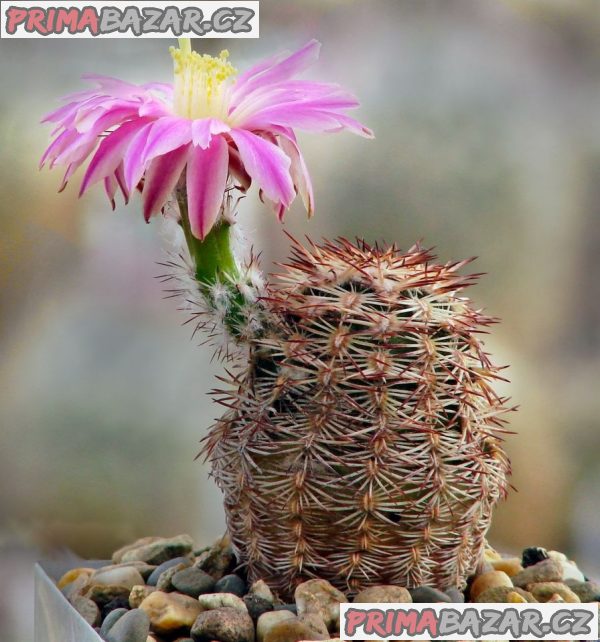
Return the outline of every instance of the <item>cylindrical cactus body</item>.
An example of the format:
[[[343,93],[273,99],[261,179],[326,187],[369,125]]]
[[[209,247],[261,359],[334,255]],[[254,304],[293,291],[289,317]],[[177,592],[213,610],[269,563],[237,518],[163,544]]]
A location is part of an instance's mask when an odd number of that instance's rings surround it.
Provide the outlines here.
[[[506,494],[509,463],[500,445],[506,403],[490,386],[500,370],[491,364],[476,334],[493,321],[479,312],[459,292],[475,278],[456,273],[465,263],[434,265],[430,253],[416,246],[407,252],[340,241],[305,248],[296,243],[293,256],[276,278],[263,302],[271,329],[250,343],[250,366],[233,380],[233,390],[221,397],[230,410],[212,430],[205,447],[216,481],[224,493],[228,527],[240,562],[246,565],[250,579],[264,579],[282,595],[289,595],[298,581],[319,576],[350,592],[372,584],[462,586],[480,558],[494,505]]]

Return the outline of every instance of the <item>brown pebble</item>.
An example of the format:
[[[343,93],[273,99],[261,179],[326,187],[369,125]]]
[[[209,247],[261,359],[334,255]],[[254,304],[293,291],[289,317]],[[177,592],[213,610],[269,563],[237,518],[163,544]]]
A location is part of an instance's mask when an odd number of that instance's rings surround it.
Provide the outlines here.
[[[501,571],[505,572],[510,578],[523,570],[523,567],[520,559],[515,557],[516,558],[503,558],[499,560],[492,561],[491,563],[494,569],[494,570]]]
[[[405,588],[393,585],[379,585],[366,588],[359,592],[355,597],[353,603],[412,603],[412,598],[410,592]]]
[[[139,608],[144,599],[157,590],[159,590],[156,587],[144,585],[137,585],[132,588],[129,597],[129,605],[132,609]]]
[[[143,600],[139,608],[149,616],[152,630],[160,634],[172,632],[185,627],[191,627],[202,610],[197,600],[188,596],[176,593],[166,593],[156,590]]]
[[[527,603],[527,600],[520,594],[513,590],[508,593],[506,597],[506,602],[509,603]]]
[[[491,571],[476,577],[471,586],[470,591],[470,598],[475,601],[479,594],[491,588],[500,587],[513,587],[513,584],[509,576],[504,571]]]
[[[527,567],[511,578],[514,585],[523,588],[530,584],[545,582],[560,582],[562,578],[562,566],[560,562],[552,559],[545,559],[537,564]]]
[[[77,596],[71,603],[81,616],[93,627],[99,625],[101,617],[100,611],[95,602],[85,597]]]
[[[57,587],[61,589],[73,582],[81,576],[88,578],[94,573],[95,569],[88,568],[84,567],[77,567],[79,568],[72,569],[68,571],[61,577],[57,583]]]
[[[558,582],[546,582],[527,585],[527,590],[540,602],[548,602],[554,595],[558,595],[562,598],[564,602],[571,603],[580,603],[580,598],[569,587],[562,583]]]
[[[537,601],[531,594],[520,588],[514,587],[497,586],[488,589],[479,594],[475,601],[479,603],[490,603],[499,602],[504,603],[508,601],[508,596],[513,593],[515,593],[521,596],[529,603],[533,603]]]

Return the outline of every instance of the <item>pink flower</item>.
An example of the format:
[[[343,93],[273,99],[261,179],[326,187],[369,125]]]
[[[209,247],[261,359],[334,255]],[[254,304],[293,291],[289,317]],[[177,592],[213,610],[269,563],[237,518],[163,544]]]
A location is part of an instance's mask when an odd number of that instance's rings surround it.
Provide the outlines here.
[[[102,181],[112,206],[118,189],[127,201],[136,188],[141,188],[145,220],[160,212],[185,173],[188,215],[193,236],[203,239],[219,218],[225,192],[230,181],[244,191],[254,180],[265,197],[272,201],[280,219],[299,193],[310,216],[314,210],[314,201],[311,181],[295,135],[295,128],[317,132],[346,130],[371,138],[371,132],[346,114],[346,110],[358,106],[357,99],[336,85],[293,79],[296,75],[317,60],[320,44],[313,40],[295,53],[267,59],[238,76],[225,51],[217,58],[192,52],[189,41],[183,41],[180,49],[170,48],[175,64],[174,85],[151,83],[139,86],[104,76],[87,76],[97,87],[67,97],[66,104],[45,117],[44,122],[56,123],[52,141],[42,158],[41,164],[67,166],[61,191],[76,170],[92,156],[81,184],[80,195],[94,184]]]

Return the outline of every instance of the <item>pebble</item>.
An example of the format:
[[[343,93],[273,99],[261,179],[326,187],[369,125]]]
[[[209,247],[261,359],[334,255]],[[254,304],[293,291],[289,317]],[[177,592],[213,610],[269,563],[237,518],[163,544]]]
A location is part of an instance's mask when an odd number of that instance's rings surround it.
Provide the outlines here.
[[[95,602],[101,608],[112,602],[118,601],[118,606],[127,606],[130,592],[130,588],[119,585],[106,585],[100,584],[90,586],[85,592],[85,596]]]
[[[106,618],[109,613],[116,609],[126,608],[125,609],[129,610],[128,599],[124,598],[116,598],[101,606],[100,607],[102,619]]]
[[[537,547],[528,547],[523,550],[522,555],[522,566],[525,568],[532,566],[544,560],[549,558],[548,553],[545,548]]]
[[[562,578],[563,582],[567,580],[585,581],[585,576],[577,566],[577,565],[572,562],[568,561],[560,561],[563,571]]]
[[[157,581],[156,585],[157,589],[163,591],[168,592],[174,589],[172,582],[172,578],[179,572],[188,568],[185,564],[179,563],[179,564],[172,566],[163,572],[162,572]]]
[[[156,586],[159,579],[163,572],[164,572],[170,568],[178,565],[183,564],[187,566],[191,566],[191,562],[189,558],[183,557],[176,557],[165,562],[154,568],[154,569],[148,578],[146,584],[150,586]]]
[[[143,611],[139,609],[135,609],[128,612],[118,619],[114,625],[109,630],[106,636],[106,642],[146,642],[150,629],[150,620],[147,614]]]
[[[185,627],[190,628],[202,610],[200,605],[197,600],[188,596],[175,593],[167,593],[159,591],[155,591],[143,600],[139,608],[147,613],[150,619],[152,630],[160,634],[172,632]]]
[[[227,593],[231,593],[240,597],[244,596],[248,590],[245,582],[242,578],[235,574],[227,574],[217,581],[214,587],[215,592]]]
[[[292,619],[286,620],[273,625],[264,635],[262,642],[297,642],[303,640],[325,640],[329,638],[329,634],[321,634],[316,631],[306,622],[302,622],[299,618],[292,616]]]
[[[193,548],[193,539],[188,535],[183,534],[170,538],[153,537],[147,538],[143,538],[131,544],[120,549],[113,554],[113,564],[135,561],[140,561],[150,564],[159,565],[168,560],[176,557],[185,556],[192,552]]]
[[[464,603],[465,599],[464,593],[457,588],[453,586],[444,589],[443,592],[450,598],[451,602],[456,603]]]
[[[506,573],[510,578],[523,570],[520,558],[515,557],[513,558],[503,558],[499,560],[492,561],[491,564],[494,570]]]
[[[323,620],[320,616],[315,613],[309,613],[302,615],[298,616],[298,621],[302,623],[307,625],[312,631],[318,635],[319,639],[325,639],[329,638],[329,632]]]
[[[215,581],[213,577],[201,569],[194,567],[181,569],[173,575],[171,579],[172,586],[178,591],[191,597],[197,598],[199,595],[212,592],[215,586]]]
[[[87,622],[93,627],[99,624],[101,617],[100,610],[95,602],[88,598],[80,596],[76,596],[71,602],[73,606],[84,619]]]
[[[208,573],[217,581],[230,572],[236,563],[235,557],[231,545],[231,541],[228,534],[213,544],[209,549],[201,553],[196,560],[195,566]]]
[[[475,600],[479,594],[491,588],[498,587],[512,587],[513,583],[508,575],[502,571],[490,571],[475,578],[470,588],[470,596],[472,600]]]
[[[532,603],[537,601],[535,599],[529,592],[517,587],[497,586],[488,589],[480,593],[475,600],[475,602],[482,603],[507,602],[510,596],[515,593],[523,597],[527,602]]]
[[[255,596],[268,601],[272,604],[276,602],[273,594],[271,590],[264,580],[258,580],[252,584],[248,592],[249,595]]]
[[[352,602],[357,603],[367,603],[371,602],[390,603],[412,603],[412,598],[410,592],[405,588],[392,585],[379,585],[364,589],[357,594]]]
[[[527,603],[527,599],[524,597],[519,593],[515,591],[511,591],[507,594],[505,599],[507,603]]]
[[[282,604],[274,605],[273,610],[276,611],[288,611],[295,615],[299,614],[298,613],[297,605],[294,603],[289,603],[287,604]]]
[[[95,571],[95,569],[88,568],[84,567],[78,567],[68,571],[61,577],[57,583],[57,588],[62,589],[76,580],[83,575],[87,580]]]
[[[100,633],[101,637],[105,637],[105,636],[113,625],[116,623],[119,618],[129,611],[125,608],[118,608],[109,613],[104,620],[100,629]]]
[[[581,602],[589,602],[600,601],[600,584],[593,581],[586,581],[582,582],[573,580],[566,580],[565,584],[580,598]]]
[[[409,590],[413,602],[418,603],[426,603],[449,602],[451,601],[450,597],[441,591],[433,587],[427,586],[421,586]]]
[[[238,596],[231,593],[210,593],[201,595],[198,597],[198,601],[203,610],[212,610],[225,607],[239,610],[245,613],[249,613],[247,607],[244,601]]]
[[[192,638],[196,642],[210,642],[214,640],[221,642],[255,642],[255,631],[253,622],[248,613],[235,608],[223,607],[201,613],[195,621],[191,629]]]
[[[554,596],[552,595],[559,595],[566,603],[578,603],[582,600],[567,586],[560,582],[547,582],[528,585],[527,590],[540,602],[546,602]]]
[[[82,594],[82,592],[86,590],[88,586],[88,577],[84,574],[80,574],[75,580],[68,584],[64,586],[61,590],[64,596],[70,601],[71,601],[76,597]]]
[[[307,613],[315,613],[321,617],[329,630],[339,626],[340,606],[340,602],[347,602],[346,595],[331,585],[327,580],[321,579],[313,579],[302,583],[297,586],[294,595],[298,614],[303,615]]]
[[[277,610],[263,613],[258,619],[256,627],[256,632],[257,642],[264,642],[265,635],[273,629],[277,625],[285,621],[296,620],[296,616],[291,612],[287,610]]]
[[[92,574],[88,582],[92,585],[99,585],[108,586],[113,585],[125,587],[131,590],[135,585],[144,585],[144,579],[138,570],[131,566],[114,566],[99,569]]]
[[[550,559],[546,559],[533,565],[524,564],[524,570],[513,576],[512,581],[514,585],[525,589],[529,584],[544,582],[560,582],[562,578],[562,567],[560,562]]]
[[[131,608],[138,608],[144,599],[157,590],[155,586],[142,585],[133,587],[129,595],[128,601]]]
[[[246,595],[243,599],[248,611],[248,612],[253,620],[257,620],[262,614],[273,610],[273,603],[256,595]]]

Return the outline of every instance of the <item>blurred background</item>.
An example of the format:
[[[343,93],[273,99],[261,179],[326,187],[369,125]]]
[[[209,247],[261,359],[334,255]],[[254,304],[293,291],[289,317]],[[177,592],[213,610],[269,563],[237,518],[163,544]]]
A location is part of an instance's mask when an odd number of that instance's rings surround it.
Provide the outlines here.
[[[600,6],[596,0],[261,0],[261,40],[196,42],[196,48],[211,53],[227,46],[238,69],[280,49],[295,48],[314,36],[324,43],[321,60],[309,75],[351,88],[363,101],[357,116],[377,133],[375,142],[346,135],[301,137],[315,186],[318,215],[308,223],[299,204],[288,214],[285,229],[296,235],[361,237],[410,245],[420,238],[444,260],[479,255],[475,270],[488,273],[471,293],[476,302],[503,320],[486,342],[496,361],[511,365],[506,390],[520,406],[510,425],[518,434],[508,440],[517,492],[497,511],[490,541],[500,549],[515,552],[530,544],[565,550],[590,576],[600,572],[600,318]],[[32,561],[65,546],[84,556],[105,557],[118,546],[141,535],[189,532],[199,544],[212,542],[224,529],[220,495],[202,464],[194,461],[199,441],[219,411],[206,394],[221,366],[210,362],[211,349],[196,346],[173,301],[163,300],[157,263],[163,256],[159,224],[144,226],[138,201],[111,213],[99,188],[77,201],[78,180],[57,196],[61,172],[38,174],[37,165],[50,131],[37,123],[62,94],[80,89],[82,72],[104,73],[137,82],[171,79],[167,41],[0,41],[0,355],[0,641],[31,641]],[[270,213],[251,197],[242,203],[239,220],[263,256],[266,271],[287,253],[288,241]]]

